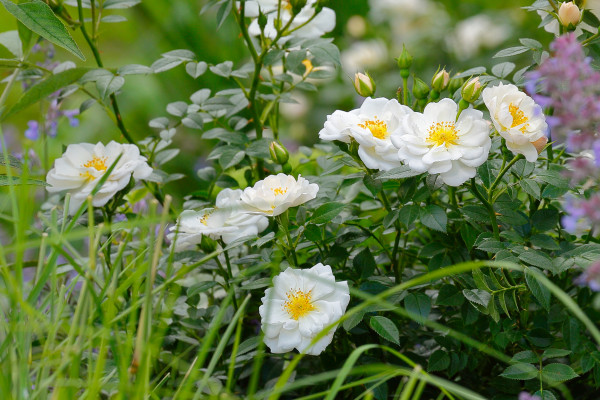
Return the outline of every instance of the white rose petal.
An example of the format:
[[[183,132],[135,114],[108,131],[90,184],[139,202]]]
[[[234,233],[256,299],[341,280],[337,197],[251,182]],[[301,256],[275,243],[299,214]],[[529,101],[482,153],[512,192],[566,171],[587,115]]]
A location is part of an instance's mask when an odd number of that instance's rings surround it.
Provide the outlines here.
[[[477,167],[486,161],[491,147],[491,140],[489,134],[489,126],[483,118],[483,113],[477,110],[471,109],[464,109],[456,120],[458,106],[452,99],[443,99],[439,102],[428,104],[423,113],[411,113],[403,117],[400,126],[391,136],[391,141],[398,150],[399,157],[415,171],[439,174],[443,182],[451,186],[459,186],[467,180],[475,176]]]
[[[137,146],[130,144],[122,144],[112,141],[105,146],[101,143],[94,144],[86,143],[69,145],[62,157],[56,160],[53,168],[48,172],[46,180],[52,186],[46,187],[49,192],[68,191],[71,195],[68,213],[72,216],[85,201],[106,171],[122,153],[122,155],[115,167],[99,191],[93,197],[92,204],[96,207],[104,206],[116,193],[126,187],[132,177],[137,180],[149,177],[153,170],[147,163],[145,157],[141,156]]]
[[[326,335],[310,347],[311,342],[324,328],[340,319],[345,312],[350,299],[348,286],[346,281],[336,282],[330,266],[320,263],[309,269],[296,269],[288,268],[273,279],[273,287],[266,290],[259,311],[261,317],[262,329],[265,334],[264,341],[273,353],[282,353],[292,351],[295,347],[298,351],[313,355],[318,355],[331,343],[336,327],[330,329]]]
[[[261,215],[250,214],[244,208],[240,199],[242,192],[241,190],[224,189],[217,195],[215,208],[208,208],[200,211],[186,210],[179,216],[176,226],[172,228],[167,237],[171,240],[175,240],[175,247],[176,251],[192,248],[201,242],[203,234],[215,240],[220,238],[227,244],[243,237],[256,236],[268,227],[268,219]]]
[[[545,136],[548,128],[544,115],[540,106],[535,103],[533,99],[522,92],[513,84],[504,85],[501,83],[495,86],[484,89],[482,93],[482,97],[488,109],[495,128],[506,141],[507,148],[516,154],[523,154],[529,162],[535,162],[538,157],[538,151],[534,143]]]
[[[293,176],[281,173],[277,175],[271,175],[263,180],[259,181],[252,187],[246,188],[241,196],[241,200],[244,204],[249,213],[259,214],[269,216],[276,216],[285,212],[288,208],[297,206],[315,198],[319,189],[318,185],[309,183],[306,179],[299,176],[297,181]]]
[[[394,99],[390,100],[385,98],[366,98],[360,108],[349,112],[337,111],[328,116],[323,128],[319,134],[320,139],[329,141],[336,140],[350,143],[353,138],[359,145],[358,155],[366,166],[371,169],[388,170],[401,166],[397,150],[393,145],[390,139],[393,134],[400,126],[400,121],[404,116],[414,112],[409,108],[400,104]]]

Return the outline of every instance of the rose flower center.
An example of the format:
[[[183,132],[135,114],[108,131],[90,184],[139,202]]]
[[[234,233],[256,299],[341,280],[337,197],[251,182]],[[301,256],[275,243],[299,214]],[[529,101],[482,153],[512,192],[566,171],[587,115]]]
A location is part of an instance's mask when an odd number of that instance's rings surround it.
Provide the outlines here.
[[[429,134],[427,141],[437,146],[444,145],[448,147],[451,145],[457,145],[456,141],[458,140],[458,133],[453,122],[439,122],[432,125],[428,130]]]
[[[511,127],[512,128],[513,128],[522,124],[526,123],[528,120],[523,111],[517,106],[513,104],[509,104],[509,111],[512,117],[513,121]],[[525,133],[525,128],[526,130],[527,125],[523,125],[520,129],[521,132]]]
[[[272,189],[272,190],[275,196],[284,195],[286,192],[287,194],[287,188],[277,187],[275,188]]]
[[[107,157],[100,157],[94,156],[93,158],[82,165],[82,167],[87,168],[93,168],[97,170],[99,172],[105,172],[107,169],[106,160],[107,162]],[[94,176],[88,171],[84,172],[86,173],[81,173],[80,175],[85,177],[88,179],[94,179]]]
[[[304,316],[311,311],[316,310],[316,307],[312,304],[311,299],[312,295],[311,291],[305,292],[301,290],[291,290],[286,294],[287,298],[283,306],[284,310],[287,312],[290,317],[296,320]]]
[[[373,120],[368,120],[361,124],[358,125],[364,129],[368,129],[375,138],[381,139],[385,139],[389,136],[386,123],[380,120],[375,116]]]

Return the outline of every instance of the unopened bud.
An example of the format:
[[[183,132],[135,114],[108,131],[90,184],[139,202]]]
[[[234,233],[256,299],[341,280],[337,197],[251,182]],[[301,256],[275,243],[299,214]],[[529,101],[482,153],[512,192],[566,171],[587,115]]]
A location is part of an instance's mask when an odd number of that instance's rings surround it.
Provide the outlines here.
[[[279,142],[273,141],[269,147],[270,154],[273,161],[280,165],[286,164],[289,159],[289,153],[285,147]]]
[[[473,103],[479,98],[484,86],[479,82],[479,77],[475,77],[466,82],[463,86],[461,91],[461,95],[463,99],[469,103]]]
[[[409,70],[412,64],[413,58],[408,52],[403,44],[403,49],[401,54],[398,58],[397,60],[398,66],[400,69],[400,73],[402,77],[403,78],[407,78],[409,75]]]
[[[412,92],[416,99],[426,99],[429,94],[430,89],[428,85],[422,80],[419,78],[415,76],[413,76],[413,85]]]
[[[268,20],[267,16],[262,12],[260,8],[259,9],[259,14],[257,20],[259,27],[261,31],[265,31],[264,30],[267,24]]]
[[[291,7],[293,15],[297,15],[306,5],[307,4],[307,0],[289,0],[289,3]]]
[[[374,95],[376,88],[375,83],[371,77],[367,72],[366,74],[360,73],[356,73],[354,79],[354,87],[356,91],[360,96],[365,97],[370,97]]]
[[[565,2],[561,4],[561,5],[558,11],[558,15],[560,23],[564,26],[573,28],[580,23],[581,17],[581,12],[577,5],[572,2]]]
[[[286,174],[291,174],[292,170],[291,164],[288,162],[287,162],[282,165],[282,172]]]
[[[438,92],[441,92],[447,88],[449,84],[450,80],[449,74],[445,69],[441,69],[443,70],[439,71],[433,76],[431,84],[432,88]]]
[[[542,137],[532,143],[536,149],[539,155],[542,152],[548,142],[548,138],[546,136],[542,136]]]
[[[203,252],[207,254],[214,252],[216,249],[217,245],[216,241],[205,235],[202,235],[201,240],[200,247]]]

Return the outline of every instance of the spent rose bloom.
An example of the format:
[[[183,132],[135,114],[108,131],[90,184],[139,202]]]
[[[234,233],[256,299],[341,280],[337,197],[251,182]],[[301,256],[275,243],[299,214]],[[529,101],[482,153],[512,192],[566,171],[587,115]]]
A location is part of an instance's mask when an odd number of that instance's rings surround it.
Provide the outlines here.
[[[536,147],[536,143],[544,142],[541,147],[547,142],[546,134],[548,127],[542,109],[533,99],[522,92],[514,85],[510,84],[506,85],[499,83],[498,85],[484,89],[482,95],[485,104],[488,109],[495,128],[504,139],[509,150],[516,154],[523,154],[529,162],[533,162],[537,160],[539,152]]]
[[[432,174],[439,174],[444,183],[451,186],[459,186],[467,180],[475,176],[477,167],[484,163],[487,159],[491,145],[488,123],[484,120],[482,112],[471,108],[463,110],[458,119],[457,118],[458,105],[452,99],[443,99],[436,103],[429,103],[423,113],[410,113],[403,117],[399,128],[391,136],[392,143],[397,147],[400,159],[409,165],[412,170],[419,172],[428,172]]]
[[[104,206],[116,193],[126,187],[132,177],[137,180],[147,178],[152,174],[152,169],[147,163],[145,157],[141,156],[138,147],[132,144],[122,144],[112,141],[105,146],[100,142],[96,144],[84,143],[69,145],[62,157],[56,160],[53,168],[47,173],[48,192],[68,191],[71,195],[68,214],[73,215],[86,200],[100,179],[119,156],[123,154],[100,190],[93,196],[92,204],[96,207]]]
[[[275,39],[277,35],[277,31],[276,26],[286,26],[293,17],[293,20],[288,29],[292,33],[281,38],[282,42],[291,37],[306,38],[317,38],[334,29],[336,21],[336,16],[334,10],[324,7],[315,17],[315,6],[318,0],[308,0],[305,5],[297,15],[293,16],[292,11],[292,6],[290,0],[251,0],[246,2],[245,6],[246,8],[245,13],[246,17],[255,18],[259,17],[259,10],[267,17],[267,21],[264,31],[264,35],[270,39]],[[248,31],[250,35],[257,36],[261,36],[261,30],[258,23],[258,19],[254,19],[249,26]],[[281,1],[281,10],[278,10],[278,6]],[[280,21],[275,21],[279,18]]]
[[[293,176],[280,173],[276,175],[270,175],[263,180],[259,181],[252,187],[246,188],[241,195],[241,201],[248,212],[255,214],[259,214],[269,216],[277,216],[285,212],[288,208],[297,206],[315,198],[320,186],[316,184],[311,184],[304,178],[299,175],[297,181]]]
[[[400,126],[400,121],[404,116],[413,112],[410,108],[399,104],[396,99],[376,98],[366,98],[360,108],[347,112],[338,110],[328,116],[323,128],[319,133],[319,137],[323,140],[329,141],[338,140],[349,144],[353,138],[359,144],[358,155],[366,166],[371,169],[388,170],[401,166],[397,150],[390,139],[392,135]]]
[[[167,236],[170,241],[176,239],[175,246],[176,252],[190,248],[200,243],[203,235],[216,239],[220,238],[227,244],[240,238],[248,236],[255,236],[268,227],[268,219],[262,215],[250,214],[244,209],[240,199],[242,190],[223,189],[216,197],[216,207],[204,209],[200,211],[186,210],[181,213],[176,224]]]
[[[266,290],[259,311],[261,317],[262,329],[265,334],[264,341],[273,353],[284,353],[296,349],[301,352],[312,355],[318,355],[331,343],[336,327],[330,329],[326,335],[316,342],[313,346],[309,346],[311,342],[324,328],[338,320],[343,316],[350,300],[348,285],[346,281],[336,282],[330,266],[319,263],[309,269],[296,269],[288,268],[273,279],[273,287]]]

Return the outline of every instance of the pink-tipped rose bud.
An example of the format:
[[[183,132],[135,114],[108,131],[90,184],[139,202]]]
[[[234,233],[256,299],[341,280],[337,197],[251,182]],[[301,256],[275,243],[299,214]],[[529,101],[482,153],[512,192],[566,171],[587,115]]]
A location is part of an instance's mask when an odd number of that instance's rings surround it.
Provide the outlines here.
[[[573,27],[579,24],[581,17],[581,12],[577,5],[572,2],[563,2],[560,7],[558,13],[559,20],[562,25],[566,27]]]
[[[366,74],[360,73],[356,73],[354,79],[354,87],[356,91],[360,96],[365,97],[370,97],[374,95],[376,87],[375,83],[368,73]]]
[[[483,89],[483,85],[479,81],[479,77],[475,77],[467,81],[463,86],[461,91],[461,95],[464,100],[469,103],[473,103],[479,98],[481,93]]]

